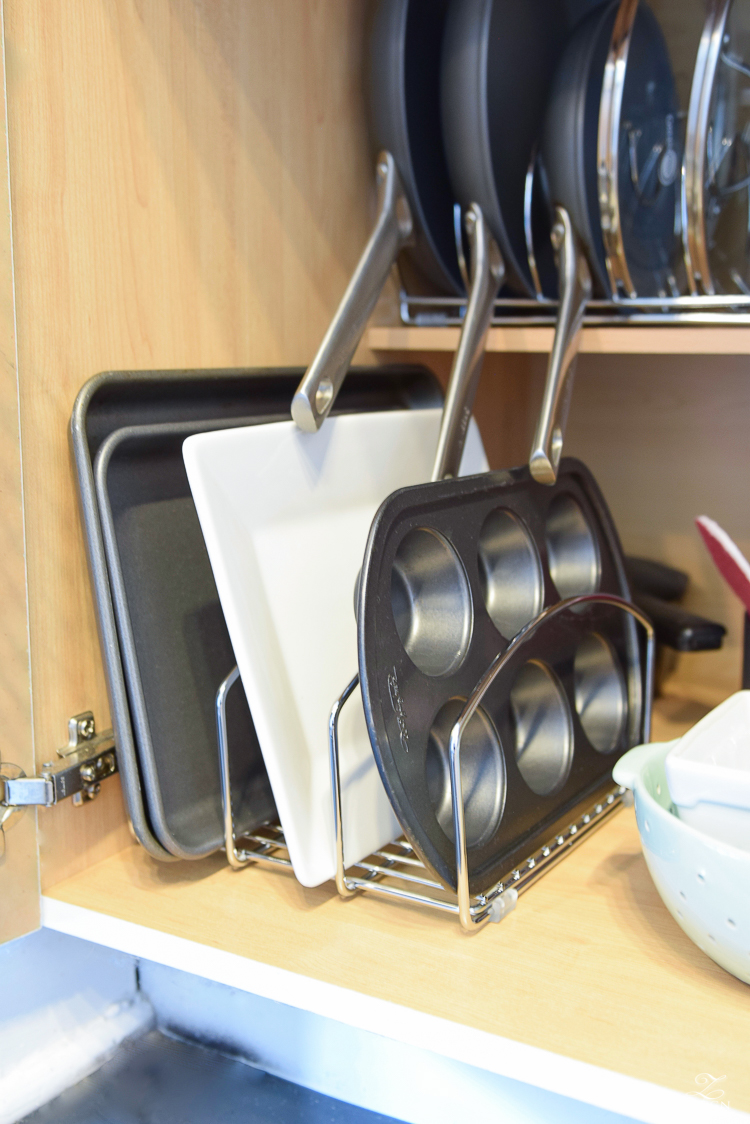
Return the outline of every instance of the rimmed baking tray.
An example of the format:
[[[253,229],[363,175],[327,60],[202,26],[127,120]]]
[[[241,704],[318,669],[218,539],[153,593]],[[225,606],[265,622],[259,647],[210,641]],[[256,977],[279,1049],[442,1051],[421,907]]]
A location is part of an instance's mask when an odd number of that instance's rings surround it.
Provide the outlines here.
[[[302,369],[145,372],[109,372],[89,380],[78,395],[71,420],[71,438],[124,795],[134,834],[152,855],[160,859],[199,858],[223,846],[214,709],[215,690],[235,662],[182,462],[182,441],[194,432],[287,419]],[[423,368],[398,366],[351,371],[337,403],[337,413],[439,406],[442,395],[435,377]],[[237,804],[234,810],[237,827],[246,831],[274,814],[273,802],[246,702],[238,691],[229,719]]]

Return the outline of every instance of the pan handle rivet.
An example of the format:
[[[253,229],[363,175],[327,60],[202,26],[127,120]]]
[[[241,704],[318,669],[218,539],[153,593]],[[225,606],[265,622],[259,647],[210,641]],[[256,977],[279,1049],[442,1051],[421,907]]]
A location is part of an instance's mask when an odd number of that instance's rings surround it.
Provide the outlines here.
[[[325,378],[321,380],[315,396],[315,403],[316,409],[319,414],[324,414],[332,401],[333,395],[333,385],[331,379]]]
[[[551,445],[551,454],[553,466],[557,469],[561,458],[563,443],[563,435],[560,427],[556,426],[553,431]]]

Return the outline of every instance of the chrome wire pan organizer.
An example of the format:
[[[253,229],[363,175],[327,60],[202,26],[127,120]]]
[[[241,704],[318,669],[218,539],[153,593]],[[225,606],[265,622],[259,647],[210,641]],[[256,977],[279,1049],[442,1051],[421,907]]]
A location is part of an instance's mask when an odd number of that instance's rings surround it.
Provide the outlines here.
[[[634,298],[624,297],[614,300],[590,300],[583,321],[584,326],[642,326],[646,325],[699,326],[750,326],[750,296],[733,294]],[[400,321],[406,326],[461,326],[465,314],[466,299],[447,296],[420,296],[407,293],[402,287],[399,296]],[[492,326],[555,326],[560,302],[545,298],[499,297],[494,304]]]
[[[348,868],[344,854],[338,743],[338,717],[360,681],[356,674],[331,709],[328,732],[336,851],[336,890],[347,899],[361,893],[374,893],[457,916],[464,932],[475,932],[491,921],[498,922],[515,907],[519,896],[613,814],[626,799],[626,791],[616,784],[602,792],[594,803],[582,801],[566,829],[559,831],[487,890],[474,896],[470,895],[466,836],[461,781],[461,742],[466,727],[490,687],[520,647],[551,619],[567,609],[593,603],[613,606],[632,616],[642,627],[646,635],[641,740],[647,742],[650,736],[655,650],[655,630],[646,616],[627,600],[607,594],[590,594],[573,597],[552,605],[519,631],[508,647],[493,660],[469,698],[451,730],[449,756],[458,885],[457,895],[447,890],[434,879],[404,836]],[[270,822],[242,838],[235,838],[226,714],[227,698],[240,673],[235,667],[217,690],[216,709],[226,852],[230,865],[237,870],[254,863],[292,869],[281,825]]]

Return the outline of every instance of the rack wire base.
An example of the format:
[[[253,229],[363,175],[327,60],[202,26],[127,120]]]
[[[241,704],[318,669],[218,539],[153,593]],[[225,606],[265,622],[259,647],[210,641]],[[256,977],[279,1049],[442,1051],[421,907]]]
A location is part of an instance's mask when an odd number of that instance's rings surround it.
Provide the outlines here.
[[[477,895],[469,892],[468,856],[461,783],[461,742],[464,730],[494,680],[500,675],[517,649],[561,612],[597,603],[616,607],[640,623],[647,636],[641,728],[642,741],[649,741],[654,670],[655,636],[652,624],[637,607],[619,597],[607,594],[591,594],[572,597],[547,608],[518,633],[505,650],[491,662],[452,728],[449,751],[456,861],[457,893],[449,891],[433,877],[404,836],[348,867],[345,862],[339,759],[338,726],[341,711],[355,691],[360,678],[356,674],[331,709],[328,733],[336,861],[336,888],[344,899],[366,891],[456,915],[464,931],[476,932],[489,922],[498,922],[515,907],[519,896],[606,820],[625,801],[626,791],[618,785],[605,792],[592,806],[584,807],[585,796],[568,827],[531,852],[521,864],[513,867],[493,887]],[[236,666],[219,687],[216,698],[216,713],[224,823],[224,838],[227,860],[235,870],[254,863],[293,868],[281,825],[269,823],[238,840],[233,821],[226,706],[229,691],[240,675]]]
[[[472,899],[472,912],[486,914],[489,921],[498,922],[515,908],[518,897],[550,870],[613,815],[627,800],[627,791],[621,787],[615,786],[568,825],[565,830],[555,835],[514,868],[490,890]],[[433,879],[409,842],[402,836],[346,870],[344,875],[348,896],[361,892],[369,892],[429,907],[445,913],[459,915],[458,897]],[[283,831],[279,824],[268,823],[237,840],[232,840],[230,863],[236,869],[255,863],[292,869]]]

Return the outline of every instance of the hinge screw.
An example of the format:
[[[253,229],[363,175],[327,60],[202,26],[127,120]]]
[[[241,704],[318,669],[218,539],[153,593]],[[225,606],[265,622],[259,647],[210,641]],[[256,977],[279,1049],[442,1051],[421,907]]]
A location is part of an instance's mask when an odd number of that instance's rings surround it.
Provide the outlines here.
[[[93,716],[86,715],[78,720],[77,727],[79,737],[84,740],[90,740],[93,738],[95,731],[95,724]]]

